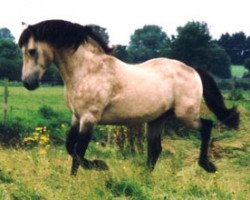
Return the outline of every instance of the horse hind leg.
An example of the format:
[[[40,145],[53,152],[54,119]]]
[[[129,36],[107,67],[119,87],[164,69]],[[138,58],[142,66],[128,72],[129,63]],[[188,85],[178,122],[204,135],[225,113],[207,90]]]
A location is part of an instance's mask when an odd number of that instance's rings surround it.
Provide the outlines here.
[[[209,160],[208,155],[208,151],[210,142],[212,127],[213,127],[213,123],[211,120],[200,118],[201,119],[191,118],[189,115],[189,118],[178,118],[180,119],[189,127],[196,129],[198,129],[200,132],[201,140],[200,153],[198,162],[201,167],[208,172],[211,173],[215,172],[217,169],[215,165]]]
[[[213,122],[211,120],[200,118],[198,114],[198,110],[193,109],[189,109],[189,111],[183,112],[181,114],[175,111],[176,117],[182,121],[189,127],[196,129],[200,131],[201,138],[201,142],[199,160],[198,162],[201,167],[206,170],[206,171],[211,173],[216,171],[217,169],[215,165],[209,160],[208,156],[208,152],[211,134],[211,131],[213,126]]]
[[[207,171],[207,172],[212,173],[216,172],[217,170],[216,166],[209,160],[208,155],[209,144],[211,135],[212,125],[213,127],[213,123],[212,121],[207,119],[202,119],[201,117],[200,121],[201,125],[200,127],[201,141],[200,153],[199,158],[199,162],[198,162],[201,167]]]
[[[129,126],[127,127],[128,129],[127,137],[128,139],[130,149],[130,153],[133,155],[135,155],[135,143],[134,145],[135,141],[136,129],[136,125],[134,126]]]
[[[161,141],[161,136],[162,126],[164,122],[163,118],[159,118],[155,120],[148,123],[147,126],[147,165],[151,171],[152,170],[153,170],[157,161],[162,150]]]

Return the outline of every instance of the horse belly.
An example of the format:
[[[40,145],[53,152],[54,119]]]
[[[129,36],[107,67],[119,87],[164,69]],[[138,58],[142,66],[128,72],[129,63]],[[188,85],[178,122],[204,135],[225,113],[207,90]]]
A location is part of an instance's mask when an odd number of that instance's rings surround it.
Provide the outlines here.
[[[104,110],[101,122],[99,123],[106,124],[134,124],[151,121],[155,119],[160,116],[172,107],[172,101],[173,103],[172,95],[172,91],[169,91],[171,87],[167,88],[168,87],[162,87],[162,84],[154,84],[152,81],[150,85],[143,87],[137,87],[129,88],[122,94],[117,96],[109,106]]]

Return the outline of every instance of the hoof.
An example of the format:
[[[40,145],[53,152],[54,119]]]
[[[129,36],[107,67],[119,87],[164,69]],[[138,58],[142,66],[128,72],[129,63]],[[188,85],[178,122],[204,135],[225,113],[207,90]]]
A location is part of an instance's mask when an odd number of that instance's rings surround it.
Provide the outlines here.
[[[77,158],[78,162],[80,166],[84,169],[89,170],[93,168],[93,162],[89,160],[78,157]]]
[[[152,160],[148,159],[147,162],[147,167],[148,171],[152,172],[154,170],[156,163],[157,160]]]
[[[91,169],[100,170],[108,170],[109,168],[108,166],[104,161],[100,160],[93,160],[93,161],[85,159],[82,159],[78,157],[78,161],[81,167],[88,170],[93,170]]]
[[[100,160],[94,160],[92,161],[93,163],[93,168],[97,170],[109,170],[109,167],[108,166],[104,161]]]
[[[215,173],[217,171],[217,167],[211,162],[208,160],[199,160],[199,165],[205,170],[209,173]]]
[[[70,176],[71,175],[72,176],[76,176],[77,174],[77,170],[71,170]]]
[[[79,163],[76,157],[73,157],[72,162],[71,170],[71,174],[72,176],[76,176],[77,174],[78,169],[79,167]]]

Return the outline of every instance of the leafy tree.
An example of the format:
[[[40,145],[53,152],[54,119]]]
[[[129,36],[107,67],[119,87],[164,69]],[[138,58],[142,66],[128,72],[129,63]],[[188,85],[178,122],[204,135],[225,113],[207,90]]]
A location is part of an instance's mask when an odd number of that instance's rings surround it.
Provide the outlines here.
[[[134,34],[131,36],[128,48],[127,49],[129,60],[130,62],[135,63],[146,61],[146,60],[158,57],[163,57],[167,56],[170,46],[170,41],[168,37],[165,32],[162,31],[162,28],[156,25],[145,25],[143,28],[135,30]]]
[[[107,28],[102,27],[98,25],[92,25],[92,27],[95,33],[97,33],[104,41],[104,42],[108,44],[110,42],[109,39],[109,35],[106,29]]]
[[[123,61],[126,62],[128,61],[128,53],[126,48],[128,47],[124,45],[116,45],[114,48],[113,52],[112,53],[114,56]]]
[[[226,34],[222,34],[219,40],[218,39],[218,44],[222,46],[226,51],[230,57],[233,64],[243,64],[245,59],[249,56],[250,56],[250,39],[249,37],[247,38],[244,32],[239,32],[231,35],[227,33]]]
[[[231,78],[231,74],[230,67],[231,63],[230,58],[224,49],[225,48],[220,47],[216,42],[212,42],[210,46],[210,51],[211,55],[210,59],[209,64],[208,63],[209,69],[207,69],[213,73],[213,74],[218,76],[221,78]]]
[[[21,63],[22,63],[20,59],[16,60],[7,59],[2,57],[0,57],[0,79],[8,78],[8,79],[13,81],[15,80],[19,81],[20,80],[21,70]]]
[[[58,70],[54,64],[51,64],[51,65],[46,72],[42,80],[42,82],[48,83],[52,85],[62,85],[63,83],[63,82],[59,73]]]
[[[249,73],[250,71],[250,57],[246,59],[245,60],[244,65],[247,70],[248,68]]]
[[[0,39],[0,57],[4,57],[6,59],[11,59],[11,60],[20,58],[21,56],[21,55],[20,51],[18,47],[13,41],[4,39]]]
[[[245,42],[244,58],[246,60],[248,58],[250,58],[250,36],[248,36]]]
[[[21,60],[21,54],[19,49],[17,45],[12,40],[8,39],[2,39],[4,38],[0,39],[0,79],[7,78],[11,80],[20,80],[21,68],[22,63]]]
[[[180,60],[189,65],[193,67],[200,67],[212,72],[213,73],[222,78],[227,78],[231,77],[230,68],[230,60],[225,51],[220,47],[213,42],[209,32],[208,25],[204,22],[188,22],[185,26],[176,28],[178,33],[176,37],[172,39],[171,48],[171,57]]]
[[[9,29],[7,28],[0,28],[0,39],[2,39],[14,41],[15,38],[14,37],[11,33]]]
[[[210,58],[209,48],[210,46],[211,37],[206,23],[202,22],[188,22],[185,26],[177,28],[177,34],[176,38],[173,39],[171,46],[171,57],[182,61],[193,67],[203,67],[208,68],[207,63],[208,65],[207,60],[211,59]]]

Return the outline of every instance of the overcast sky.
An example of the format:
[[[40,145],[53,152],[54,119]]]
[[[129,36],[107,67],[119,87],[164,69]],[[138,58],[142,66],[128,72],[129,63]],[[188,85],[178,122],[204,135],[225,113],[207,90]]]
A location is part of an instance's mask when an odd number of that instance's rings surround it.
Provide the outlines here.
[[[83,25],[90,24],[96,24],[106,28],[109,34],[111,44],[128,44],[131,35],[136,29],[141,28],[146,24],[155,24],[161,26],[168,35],[176,35],[176,27],[185,25],[189,21],[203,21],[207,23],[211,34],[214,38],[219,38],[221,34],[226,32],[233,33],[241,31],[245,32],[247,36],[250,36],[250,0],[3,0],[0,4],[0,28],[6,27],[10,29],[15,38],[18,39],[22,30],[21,23],[23,21],[29,24],[33,24],[48,19],[63,19],[79,23]]]

